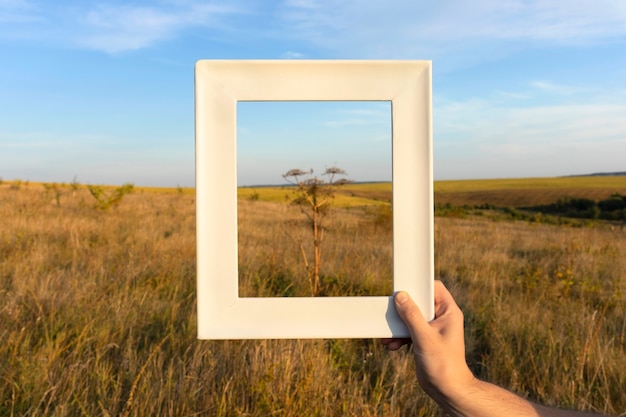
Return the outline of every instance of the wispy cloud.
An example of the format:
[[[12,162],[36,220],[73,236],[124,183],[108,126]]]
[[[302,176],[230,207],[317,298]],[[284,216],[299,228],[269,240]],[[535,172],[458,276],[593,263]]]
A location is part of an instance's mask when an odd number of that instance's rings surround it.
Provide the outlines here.
[[[607,103],[599,99],[587,97],[588,102],[580,101],[550,105],[519,106],[514,102],[505,105],[497,99],[470,100],[459,102],[441,102],[435,109],[435,154],[440,157],[436,164],[438,178],[462,178],[469,172],[473,172],[475,177],[528,175],[529,165],[536,175],[560,175],[610,170],[624,170],[624,164],[622,155],[626,154],[626,120],[623,116],[626,112],[626,103]]]
[[[293,51],[288,51],[284,53],[283,52],[282,58],[287,59],[301,59],[305,58],[305,54],[299,52]]]
[[[480,142],[500,143],[507,142],[530,143],[539,141],[543,144],[551,142],[571,143],[587,140],[598,142],[624,137],[626,130],[626,119],[621,115],[626,114],[626,103],[607,103],[590,100],[588,103],[578,102],[550,105],[518,106],[514,102],[504,105],[500,101],[478,100],[471,100],[460,102],[444,102],[435,107],[435,117],[438,133],[450,139],[469,140]]]
[[[345,119],[325,121],[322,126],[333,127],[339,127],[360,126],[366,126],[374,124],[380,124],[380,122],[375,121],[362,118],[345,118]]]
[[[591,90],[583,87],[570,85],[561,84],[548,81],[535,80],[530,83],[533,88],[546,92],[554,94],[563,95],[571,95],[589,93]]]
[[[339,127],[362,126],[390,126],[391,122],[391,114],[389,109],[386,110],[388,111],[364,109],[356,109],[352,110],[338,112],[336,119],[324,121],[322,125],[329,127]]]
[[[482,0],[471,2],[453,1],[424,3],[411,0],[397,0],[391,4],[382,2],[315,0],[277,0],[275,5],[250,0],[218,1],[185,0],[81,2],[34,2],[30,0],[0,0],[0,22],[10,22],[13,26],[0,29],[0,37],[13,37],[31,32],[31,36],[113,53],[144,48],[181,35],[188,28],[202,28],[224,32],[239,31],[249,40],[284,38],[287,32],[290,39],[321,49],[321,55],[373,58],[446,57],[451,61],[455,59],[455,54],[487,56],[498,56],[515,50],[522,41],[540,44],[593,44],[623,39],[626,35],[626,3],[612,0],[576,0],[565,2],[554,0],[512,1]],[[17,23],[27,24],[36,20],[40,25],[12,27]],[[286,52],[287,57],[299,57],[298,53]],[[243,17],[253,15],[254,19]]]
[[[25,0],[0,0],[0,40],[24,40],[36,38],[37,36],[33,34],[32,28],[45,22],[45,18],[43,14],[35,5],[31,4]]]
[[[219,25],[220,18],[242,11],[230,6],[216,4],[194,3],[176,3],[174,7],[162,4],[157,6],[149,5],[99,5],[85,12],[80,20],[85,36],[78,42],[87,47],[112,53],[149,47],[159,41],[174,37],[187,28],[204,26]]]
[[[285,1],[281,10],[281,16],[296,36],[310,41],[332,52],[357,56],[373,57],[440,56],[471,49],[471,53],[479,53],[483,55],[503,54],[518,47],[510,42],[532,42],[544,44],[591,44],[611,41],[626,36],[626,3],[609,0],[592,1],[576,0],[571,2],[551,1],[507,1],[487,0],[471,2],[454,1],[438,2],[417,2],[410,0],[399,0],[390,4],[382,2],[364,2],[357,0],[338,2],[327,0],[291,1]]]
[[[23,0],[0,0],[0,22],[5,23],[14,23],[27,22],[35,20],[38,20],[34,6]]]
[[[186,30],[196,28],[225,31],[229,29],[230,18],[248,13],[246,9],[237,6],[237,2],[205,2],[192,0],[144,2],[70,3],[44,3],[36,4],[27,0],[0,0],[0,21],[11,25],[0,29],[0,37],[13,39],[24,38],[50,43],[56,43],[65,47],[69,45],[111,53],[116,53],[150,47],[161,41],[177,38]]]

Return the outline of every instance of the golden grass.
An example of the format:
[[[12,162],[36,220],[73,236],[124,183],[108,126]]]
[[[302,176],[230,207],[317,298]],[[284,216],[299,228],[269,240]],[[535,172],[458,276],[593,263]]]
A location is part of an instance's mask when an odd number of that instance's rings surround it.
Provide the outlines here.
[[[293,199],[293,188],[285,186],[283,187],[240,187],[237,191],[238,199],[257,199],[262,201],[281,202],[287,202]]]
[[[332,205],[336,207],[350,207],[381,206],[391,204],[392,189],[392,185],[389,181],[384,183],[368,183],[348,184],[339,188],[335,195]],[[290,186],[278,186],[276,187],[244,187],[238,188],[238,199],[243,200],[255,200],[273,202],[290,202],[296,197],[295,188]]]
[[[434,189],[436,193],[457,192],[484,191],[506,189],[529,189],[533,190],[547,188],[551,189],[560,188],[572,189],[581,188],[597,188],[622,189],[626,188],[626,176],[574,176],[570,177],[525,178],[509,179],[462,180],[436,181],[434,184]]]
[[[94,209],[90,194],[82,187],[74,193],[66,186],[59,197],[35,184],[16,186],[4,182],[0,190],[0,415],[59,416],[89,415],[184,416],[198,415],[217,416],[374,416],[439,415],[434,405],[416,385],[411,357],[405,351],[388,353],[377,340],[286,340],[198,341],[195,337],[195,198],[184,193],[137,192],[125,196],[120,205],[106,212]],[[616,414],[626,411],[626,232],[597,224],[593,227],[573,228],[473,218],[469,219],[436,218],[436,273],[451,289],[466,312],[468,360],[477,374],[540,402]],[[384,215],[371,208],[338,209],[325,241],[326,275],[356,280],[342,288],[330,279],[328,290],[370,291],[386,273],[384,250],[372,242],[387,233]],[[277,279],[301,279],[301,266],[285,244],[290,239],[280,228],[280,222],[299,219],[295,206],[248,200],[241,202],[241,236],[256,243],[239,263],[249,280],[242,282],[243,291],[280,291]],[[378,278],[370,283],[355,285],[366,273]],[[357,235],[356,225],[372,234]],[[354,238],[348,246],[337,241]]]
[[[177,194],[194,195],[195,193],[195,188],[191,187],[175,187],[177,188],[169,187],[148,187],[142,186],[144,187],[135,187],[135,192],[144,193],[144,192],[149,193]]]
[[[597,201],[609,198],[615,192],[626,196],[626,176],[585,176],[579,177],[477,180],[434,181],[434,198],[436,204],[444,204],[477,206],[487,204],[503,207],[524,207],[550,204],[567,197],[592,199]],[[333,203],[334,207],[351,207],[378,206],[390,204],[392,200],[392,182],[382,182],[380,183],[363,183],[349,184],[340,188]],[[289,202],[294,198],[293,187],[277,187],[239,188],[238,193],[239,199],[255,199],[274,202]]]
[[[452,290],[466,312],[470,361],[479,375],[537,400],[569,407],[591,408],[611,414],[623,413],[626,409],[626,348],[626,257],[626,232],[607,227],[571,228],[514,222],[502,223],[454,219],[438,219],[436,230],[437,275],[448,278],[453,282]]]
[[[613,193],[626,194],[626,176],[587,176],[579,177],[541,178],[449,181],[435,181],[434,186],[434,195],[436,204],[469,205],[477,205],[490,204],[502,207],[524,207],[551,204],[564,197],[585,198],[596,200],[608,199]]]
[[[310,296],[307,273],[302,254],[303,249],[309,265],[313,264],[313,247],[311,227],[297,205],[259,201],[239,200],[239,263],[240,281],[239,292],[241,296]],[[321,295],[332,296],[387,295],[392,293],[392,230],[391,217],[384,212],[375,208],[369,210],[358,208],[348,210],[334,208],[326,215],[323,222],[325,230],[321,248],[322,260],[320,271]]]

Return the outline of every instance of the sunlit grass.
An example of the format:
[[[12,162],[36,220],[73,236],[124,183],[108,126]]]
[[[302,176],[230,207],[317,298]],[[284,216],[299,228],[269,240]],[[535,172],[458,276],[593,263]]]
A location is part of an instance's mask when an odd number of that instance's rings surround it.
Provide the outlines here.
[[[389,204],[391,200],[391,183],[358,183],[354,184],[347,184],[339,188],[331,204],[336,207],[350,207],[377,206]],[[237,191],[238,198],[242,200],[257,200],[269,202],[292,202],[296,197],[295,188],[291,186],[279,186],[277,187],[240,187]]]
[[[460,180],[438,181],[434,181],[434,192],[441,193],[453,192],[451,193],[478,191],[503,190],[511,189],[520,190],[535,190],[547,188],[551,189],[556,188],[566,189],[595,188],[613,188],[617,190],[622,190],[626,189],[626,176],[581,176],[577,177],[560,177],[538,178],[498,179],[472,180]]]
[[[79,415],[185,416],[349,415],[372,416],[441,415],[416,384],[412,359],[406,351],[387,353],[377,340],[288,340],[196,341],[195,203],[193,193],[139,191],[126,195],[119,205],[107,211],[96,210],[86,188],[59,187],[59,195],[36,183],[3,181],[0,190],[0,415],[74,416]],[[468,360],[473,370],[481,377],[537,401],[567,407],[594,410],[615,415],[626,411],[626,231],[593,222],[581,228],[503,221],[471,216],[465,219],[435,218],[435,276],[445,281],[465,311]],[[360,291],[389,277],[385,253],[377,240],[389,237],[390,212],[375,208],[335,208],[340,211],[329,228],[326,242],[328,290]],[[241,213],[241,239],[262,239],[256,247],[249,247],[238,265],[247,275],[244,291],[272,292],[302,277],[302,271],[289,246],[289,219],[300,228],[298,208],[284,203],[284,194],[279,202],[243,199]],[[349,253],[340,241],[349,239],[353,249]],[[335,277],[348,277],[343,288]],[[373,231],[366,240],[360,232]]]
[[[434,186],[434,195],[436,204],[469,205],[483,205],[488,204],[500,207],[527,207],[553,203],[563,198],[585,198],[595,200],[601,200],[609,198],[614,193],[626,195],[626,176],[585,176],[579,177],[544,178],[480,180],[452,181],[435,181]]]

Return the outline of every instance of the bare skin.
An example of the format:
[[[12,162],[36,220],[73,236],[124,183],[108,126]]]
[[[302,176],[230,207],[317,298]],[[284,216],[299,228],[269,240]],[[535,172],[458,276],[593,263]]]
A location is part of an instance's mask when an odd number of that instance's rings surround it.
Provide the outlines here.
[[[600,416],[596,414],[550,408],[532,403],[502,388],[475,378],[466,363],[463,324],[463,314],[450,293],[440,281],[435,281],[435,319],[430,322],[426,321],[418,307],[406,292],[398,292],[395,297],[396,310],[410,331],[411,339],[383,339],[382,343],[390,350],[397,350],[406,344],[412,343],[412,350],[415,361],[418,382],[425,392],[434,399],[445,412],[452,416],[465,417],[499,417],[503,416],[538,417],[587,417]]]

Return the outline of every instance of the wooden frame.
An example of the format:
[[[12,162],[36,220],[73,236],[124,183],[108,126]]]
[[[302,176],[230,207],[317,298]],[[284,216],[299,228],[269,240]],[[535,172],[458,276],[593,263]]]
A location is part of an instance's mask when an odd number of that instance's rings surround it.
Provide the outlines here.
[[[392,296],[330,297],[243,298],[238,295],[236,113],[237,101],[392,101],[393,189],[393,291],[406,290],[414,298],[427,318],[433,318],[433,233],[431,63],[427,61],[204,61],[195,63],[196,128],[197,278],[198,338],[203,339],[334,338],[407,337],[409,332],[396,314]]]

